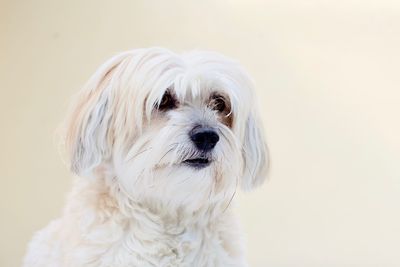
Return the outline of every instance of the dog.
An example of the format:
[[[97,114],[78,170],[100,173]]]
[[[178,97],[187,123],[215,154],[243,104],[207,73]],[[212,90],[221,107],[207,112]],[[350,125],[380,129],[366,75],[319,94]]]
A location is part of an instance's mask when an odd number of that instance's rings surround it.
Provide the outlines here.
[[[232,206],[233,198],[238,187],[249,191],[264,182],[268,167],[268,152],[254,92],[253,83],[239,63],[215,52],[205,51],[194,51],[178,54],[163,48],[147,48],[133,50],[116,55],[99,68],[75,98],[65,125],[64,144],[72,172],[78,176],[70,193],[62,216],[37,233],[30,242],[23,267],[92,267],[179,266],[247,266],[242,236]]]

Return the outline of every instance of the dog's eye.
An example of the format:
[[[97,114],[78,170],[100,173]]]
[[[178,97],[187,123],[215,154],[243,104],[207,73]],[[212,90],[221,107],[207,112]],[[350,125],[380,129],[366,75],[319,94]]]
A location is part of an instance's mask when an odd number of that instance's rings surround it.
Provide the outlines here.
[[[223,112],[224,112],[226,108],[226,104],[225,100],[222,96],[216,95],[214,97],[213,95],[210,105],[212,109],[222,113]]]
[[[165,92],[162,98],[158,107],[158,109],[164,111],[173,109],[177,107],[177,102],[175,98],[173,97],[169,91]]]

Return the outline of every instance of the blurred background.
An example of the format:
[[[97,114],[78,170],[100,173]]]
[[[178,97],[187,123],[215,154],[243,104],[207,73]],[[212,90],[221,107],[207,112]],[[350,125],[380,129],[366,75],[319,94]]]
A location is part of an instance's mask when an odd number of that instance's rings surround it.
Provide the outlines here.
[[[0,202],[0,266],[9,267],[19,266],[32,234],[61,214],[65,196],[70,189],[72,179],[59,154],[55,139],[56,130],[62,120],[71,97],[81,87],[100,64],[116,53],[133,48],[156,46],[166,47],[178,52],[193,49],[215,50],[240,61],[255,79],[271,153],[272,168],[269,182],[254,192],[238,195],[238,211],[247,238],[248,258],[251,266],[295,267],[400,266],[400,0],[307,0],[301,1],[279,0],[246,0],[158,1],[152,0],[100,1],[0,0],[0,167],[1,171]]]

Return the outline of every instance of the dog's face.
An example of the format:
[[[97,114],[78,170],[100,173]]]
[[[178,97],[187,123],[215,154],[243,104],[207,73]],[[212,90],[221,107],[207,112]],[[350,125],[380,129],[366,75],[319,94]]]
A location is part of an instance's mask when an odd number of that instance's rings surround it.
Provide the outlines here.
[[[78,174],[92,176],[97,171],[106,169],[114,177],[119,189],[131,198],[140,201],[162,202],[173,208],[185,207],[194,210],[207,203],[221,202],[231,199],[239,182],[245,190],[251,188],[263,181],[267,165],[267,152],[252,90],[252,83],[238,64],[220,55],[209,52],[194,52],[178,55],[164,49],[152,48],[127,52],[113,58],[102,66],[94,75],[79,95],[68,124],[66,143],[70,153],[72,170]]]

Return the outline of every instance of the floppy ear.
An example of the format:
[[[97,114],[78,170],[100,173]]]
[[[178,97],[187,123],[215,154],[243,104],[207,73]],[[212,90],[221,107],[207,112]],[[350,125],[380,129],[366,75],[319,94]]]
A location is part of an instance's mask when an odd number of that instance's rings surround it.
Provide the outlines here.
[[[109,60],[99,68],[76,97],[75,102],[72,106],[66,124],[65,144],[70,161],[70,167],[72,171],[77,174],[88,173],[111,155],[112,145],[112,138],[110,128],[112,117],[112,79],[116,69],[126,56],[125,54],[121,54]]]
[[[246,122],[245,129],[245,133],[243,147],[243,151],[244,165],[242,181],[241,182],[243,190],[250,190],[262,184],[266,177],[268,169],[269,162],[268,161],[268,150],[264,137],[263,125],[261,121],[257,116],[256,108],[253,108],[253,110],[250,114]]]

